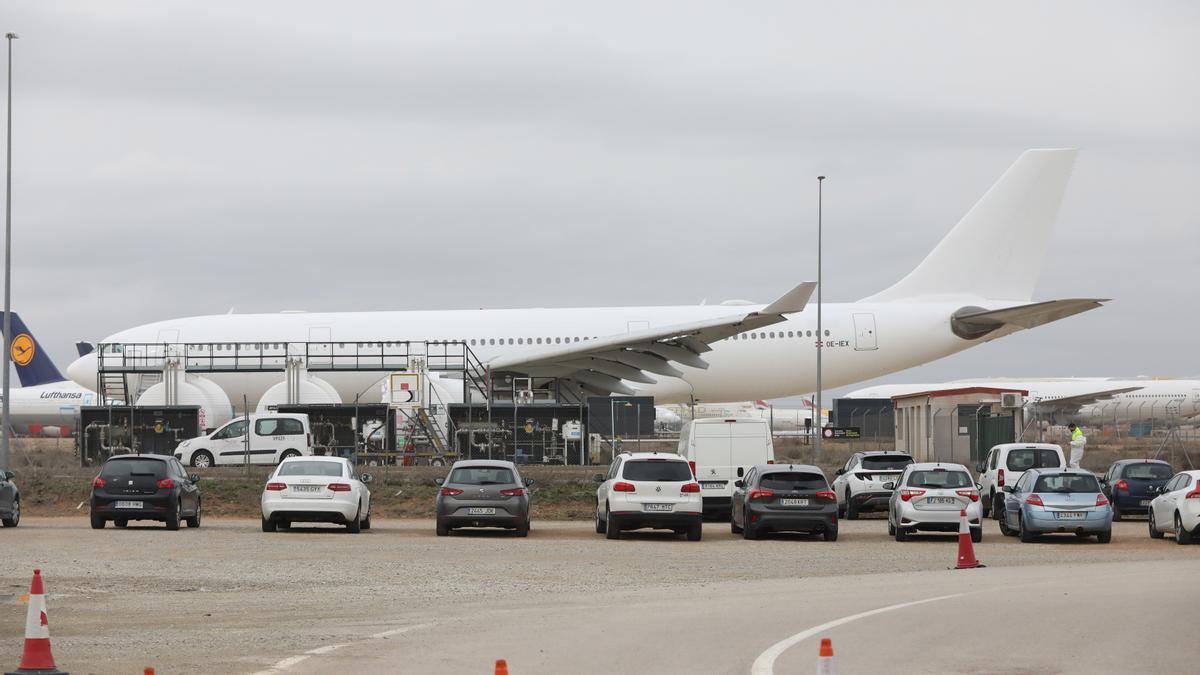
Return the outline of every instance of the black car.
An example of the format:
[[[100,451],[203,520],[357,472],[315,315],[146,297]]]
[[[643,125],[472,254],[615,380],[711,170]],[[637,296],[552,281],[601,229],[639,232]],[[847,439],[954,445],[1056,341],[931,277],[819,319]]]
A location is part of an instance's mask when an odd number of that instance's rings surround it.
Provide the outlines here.
[[[106,461],[99,474],[93,481],[90,503],[92,529],[102,529],[110,519],[118,527],[124,527],[132,520],[153,520],[165,522],[168,530],[178,530],[183,519],[190,528],[199,527],[201,518],[201,493],[197,486],[198,476],[189,476],[178,460],[171,456],[147,454],[113,456]]]
[[[736,481],[732,498],[731,529],[734,534],[742,533],[745,539],[756,539],[767,531],[789,531],[809,533],[821,533],[826,541],[836,541],[838,536],[838,506],[836,496],[820,468],[808,465],[765,464],[752,467],[742,480]]]
[[[5,527],[16,527],[20,520],[20,495],[18,487],[13,481],[14,473],[10,471],[0,472],[0,523]]]

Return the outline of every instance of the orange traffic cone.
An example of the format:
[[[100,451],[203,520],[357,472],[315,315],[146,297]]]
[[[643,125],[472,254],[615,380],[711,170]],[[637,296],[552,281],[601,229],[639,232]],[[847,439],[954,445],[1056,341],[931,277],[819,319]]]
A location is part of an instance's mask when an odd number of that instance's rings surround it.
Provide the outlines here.
[[[978,561],[975,556],[965,509],[960,511],[959,544],[956,569],[986,567]]]
[[[56,668],[51,650],[43,582],[39,570],[35,568],[29,595],[23,657],[16,671],[5,673],[5,675],[69,675]]]
[[[494,675],[509,675],[506,659],[498,659],[495,663]]]
[[[836,675],[834,656],[831,639],[827,638],[822,638],[820,645],[820,649],[816,669],[817,675]]]

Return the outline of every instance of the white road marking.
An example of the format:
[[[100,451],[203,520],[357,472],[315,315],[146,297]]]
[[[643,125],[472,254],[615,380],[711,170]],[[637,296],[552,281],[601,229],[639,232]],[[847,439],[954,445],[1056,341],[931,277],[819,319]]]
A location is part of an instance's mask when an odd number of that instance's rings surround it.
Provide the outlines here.
[[[776,643],[760,654],[753,664],[751,670],[751,675],[773,675],[775,661],[786,650],[799,643],[824,631],[864,618],[904,608],[963,596],[965,593],[957,593],[888,606],[840,618],[808,629]]]
[[[313,656],[325,655],[342,648],[372,640],[378,640],[434,625],[429,623],[402,627],[370,635],[365,640],[324,646],[309,650],[301,654],[285,658],[277,662],[265,670],[256,672],[252,675],[273,675],[287,670],[305,661]]]

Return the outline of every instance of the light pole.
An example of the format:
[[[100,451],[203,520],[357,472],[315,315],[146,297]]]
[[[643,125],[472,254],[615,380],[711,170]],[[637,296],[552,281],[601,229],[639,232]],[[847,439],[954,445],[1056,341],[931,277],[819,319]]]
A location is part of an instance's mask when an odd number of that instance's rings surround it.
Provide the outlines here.
[[[20,36],[11,32],[6,34],[8,59],[7,68],[7,130],[6,153],[6,194],[5,217],[5,264],[3,334],[2,381],[2,412],[0,412],[0,430],[3,434],[0,440],[0,470],[8,470],[10,459],[10,359],[11,333],[11,168],[12,152],[12,42]]]
[[[816,353],[816,393],[813,413],[817,432],[814,444],[814,459],[818,464],[822,458],[821,442],[823,434],[823,428],[821,424],[822,394],[822,360],[823,342],[822,319],[822,292],[823,288],[822,279],[822,212],[823,182],[826,176],[818,176],[818,222],[817,245],[817,330]]]

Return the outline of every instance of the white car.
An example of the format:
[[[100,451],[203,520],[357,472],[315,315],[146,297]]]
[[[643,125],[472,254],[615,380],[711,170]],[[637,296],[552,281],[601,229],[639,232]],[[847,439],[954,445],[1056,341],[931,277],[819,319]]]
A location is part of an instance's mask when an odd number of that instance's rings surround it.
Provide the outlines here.
[[[601,485],[597,490],[595,513],[595,532],[606,534],[608,539],[618,539],[622,530],[648,528],[673,530],[677,534],[686,534],[689,541],[700,541],[702,533],[703,505],[700,488],[687,461],[678,454],[645,452],[641,453],[621,453],[614,460],[607,475],[596,474],[593,479]]]
[[[1187,544],[1200,539],[1200,471],[1194,470],[1177,473],[1161,490],[1161,493],[1150,502],[1148,514],[1149,532],[1151,538],[1162,538],[1165,532],[1174,532],[1177,544]]]
[[[175,458],[185,465],[201,468],[227,464],[276,464],[285,459],[313,454],[308,416],[304,414],[270,413],[266,414],[250,414],[248,423],[246,417],[237,418],[208,434],[180,442],[174,452]],[[247,430],[252,427],[253,431],[247,436]]]
[[[263,532],[274,532],[278,528],[288,528],[294,522],[323,522],[343,524],[351,534],[371,527],[370,510],[370,492],[363,481],[370,481],[369,475],[356,479],[352,464],[344,457],[321,457],[286,458],[269,477],[261,498]]]
[[[869,451],[856,453],[849,458],[843,468],[837,470],[835,478],[831,486],[838,499],[839,514],[851,520],[857,519],[861,511],[887,510],[892,491],[884,485],[898,480],[904,468],[914,461],[909,454],[891,451]]]
[[[966,514],[972,541],[978,543],[982,541],[982,516],[980,494],[966,466],[950,463],[914,463],[906,467],[900,478],[894,485],[895,489],[889,503],[888,522],[888,533],[898,541],[905,541],[910,534],[917,531],[958,532],[963,510]]]
[[[1003,511],[1005,498],[1002,488],[1015,485],[1027,469],[1042,468],[1060,468],[1066,466],[1065,458],[1061,447],[1055,444],[1041,443],[1009,443],[993,446],[984,461],[977,465],[984,518],[990,514],[996,520]]]

